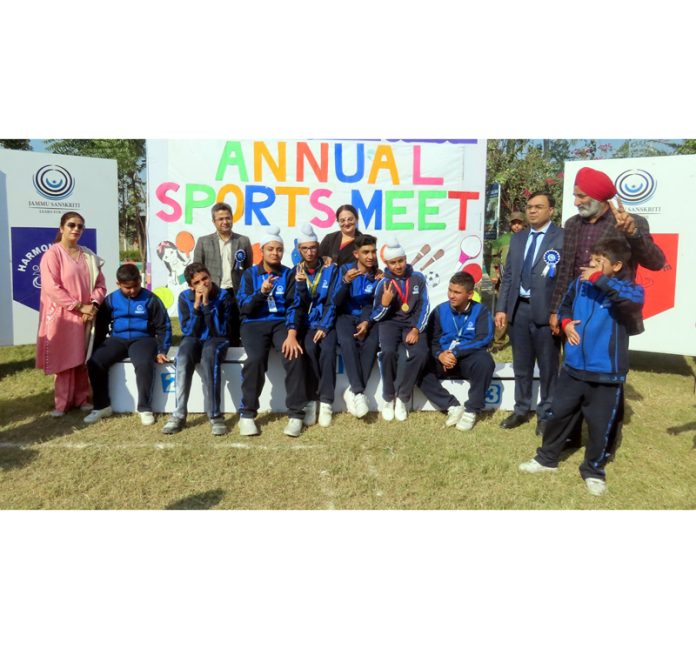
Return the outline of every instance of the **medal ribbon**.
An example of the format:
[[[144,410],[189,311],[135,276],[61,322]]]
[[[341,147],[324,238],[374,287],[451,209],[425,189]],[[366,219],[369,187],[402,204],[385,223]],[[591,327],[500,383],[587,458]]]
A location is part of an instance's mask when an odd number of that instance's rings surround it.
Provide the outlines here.
[[[405,286],[404,291],[401,290],[398,284],[397,280],[391,279],[393,285],[403,304],[407,304],[409,289],[409,284],[410,280],[408,279],[405,280]]]
[[[310,275],[309,270],[304,262],[303,263],[304,269],[306,277],[306,283],[309,290],[312,298],[316,296],[318,286],[324,269],[323,265],[320,264],[319,269],[315,274],[316,276],[313,282],[310,281]]]

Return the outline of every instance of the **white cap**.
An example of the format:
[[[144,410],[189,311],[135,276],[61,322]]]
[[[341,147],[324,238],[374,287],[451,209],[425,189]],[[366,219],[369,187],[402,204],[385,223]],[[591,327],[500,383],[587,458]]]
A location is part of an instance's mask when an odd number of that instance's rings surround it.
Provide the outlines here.
[[[311,225],[308,223],[302,226],[300,235],[297,238],[297,245],[305,243],[311,243],[318,242],[318,238]]]
[[[406,256],[406,252],[394,236],[386,241],[385,247],[383,253],[383,257],[385,261],[392,260],[399,257]]]
[[[276,241],[282,244],[284,243],[280,235],[280,228],[277,226],[268,226],[261,237],[259,242],[261,248],[269,242]]]

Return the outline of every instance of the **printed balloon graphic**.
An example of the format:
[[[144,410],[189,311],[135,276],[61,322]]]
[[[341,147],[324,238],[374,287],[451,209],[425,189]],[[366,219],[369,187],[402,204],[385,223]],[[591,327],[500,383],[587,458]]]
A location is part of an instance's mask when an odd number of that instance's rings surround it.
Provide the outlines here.
[[[189,254],[194,250],[195,244],[195,240],[192,234],[187,231],[180,231],[176,236],[175,242],[177,249],[185,254]]]
[[[253,262],[254,266],[262,262],[262,254],[260,246],[257,242],[252,245]]]
[[[483,276],[482,268],[479,264],[475,263],[465,265],[462,269],[462,271],[471,274],[475,282],[476,283],[480,282]]]
[[[159,297],[167,309],[171,308],[174,303],[174,297],[173,293],[170,288],[164,286],[154,288],[153,293]]]

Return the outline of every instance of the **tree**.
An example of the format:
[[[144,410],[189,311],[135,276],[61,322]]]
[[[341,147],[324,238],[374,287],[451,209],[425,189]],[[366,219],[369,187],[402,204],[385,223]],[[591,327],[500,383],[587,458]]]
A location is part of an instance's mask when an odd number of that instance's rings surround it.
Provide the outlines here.
[[[47,140],[47,149],[54,153],[113,159],[117,160],[118,176],[119,223],[119,228],[128,246],[131,241],[135,240],[143,262],[146,262],[146,227],[145,204],[146,194],[145,183],[142,176],[146,165],[144,140],[112,139],[78,140]]]
[[[0,139],[0,148],[10,149],[15,150],[24,150],[29,151],[33,149],[28,139],[23,140],[19,139],[8,139],[4,140]]]
[[[691,139],[691,140],[688,139],[683,141],[683,143],[678,147],[677,152],[679,154],[696,154],[696,140]]]

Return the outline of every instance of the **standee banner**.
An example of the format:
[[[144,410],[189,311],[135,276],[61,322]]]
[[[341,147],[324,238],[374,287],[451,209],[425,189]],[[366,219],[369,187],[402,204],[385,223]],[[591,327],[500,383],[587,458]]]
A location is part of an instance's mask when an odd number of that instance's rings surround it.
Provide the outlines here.
[[[104,272],[111,291],[115,286],[115,272],[119,262],[118,235],[117,161],[110,160],[0,149],[0,254],[7,281],[0,283],[0,345],[35,343],[38,327],[39,296],[41,287],[39,266],[42,255],[54,241],[62,213],[76,211],[84,216],[87,227],[79,242],[91,249],[105,260]]]
[[[630,338],[630,348],[634,350],[689,355],[696,355],[696,303],[693,284],[696,266],[696,226],[694,197],[696,193],[696,155],[566,162],[563,204],[563,222],[578,212],[574,207],[573,182],[578,170],[586,165],[606,173],[613,181],[626,210],[647,218],[653,238],[666,255],[666,265],[661,271],[651,271],[639,266],[636,281],[644,286],[646,299],[643,311],[645,333]]]
[[[269,141],[211,140],[147,140],[149,281],[154,291],[163,299],[171,314],[175,314],[178,294],[185,286],[182,269],[192,261],[196,239],[214,231],[210,208],[217,202],[229,203],[233,211],[233,230],[249,237],[253,245],[255,263],[261,260],[258,241],[265,225],[279,226],[285,243],[284,265],[292,266],[300,261],[293,249],[302,224],[311,223],[320,239],[337,229],[335,210],[342,204],[354,204],[359,214],[358,230],[377,236],[380,251],[388,236],[396,236],[407,252],[407,261],[426,276],[433,305],[446,299],[447,279],[458,270],[468,270],[478,282],[482,276],[482,249],[485,190],[486,143],[482,140],[398,141],[273,140]]]

